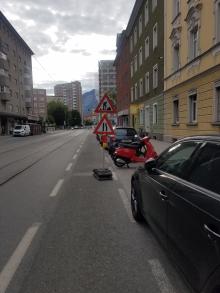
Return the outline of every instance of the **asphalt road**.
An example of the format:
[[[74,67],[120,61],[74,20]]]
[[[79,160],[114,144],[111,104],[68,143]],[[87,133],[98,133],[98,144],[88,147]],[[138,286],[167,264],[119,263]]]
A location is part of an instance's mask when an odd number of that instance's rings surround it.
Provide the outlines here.
[[[181,274],[167,255],[146,224],[139,225],[132,219],[129,200],[130,177],[135,167],[119,169],[113,165],[107,153],[104,154],[104,165],[113,171],[113,181],[99,181],[93,177],[92,169],[102,167],[103,155],[94,135],[88,130],[61,131],[50,135],[21,138],[0,138],[0,273],[0,293],[50,293],[54,292],[61,293],[89,292],[100,293],[120,292],[179,293],[189,293],[190,289],[185,283]]]

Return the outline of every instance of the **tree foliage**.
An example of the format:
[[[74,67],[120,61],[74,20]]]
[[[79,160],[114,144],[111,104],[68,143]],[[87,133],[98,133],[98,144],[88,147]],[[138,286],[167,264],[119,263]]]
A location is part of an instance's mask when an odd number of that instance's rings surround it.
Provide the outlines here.
[[[82,121],[81,116],[79,112],[80,111],[75,110],[73,110],[69,112],[68,115],[68,122],[70,126],[80,126]]]
[[[68,109],[67,108],[62,102],[58,101],[52,101],[48,103],[48,108],[47,112],[48,114],[48,118],[50,118],[50,120],[54,120],[57,126],[63,126],[65,123],[66,122]]]

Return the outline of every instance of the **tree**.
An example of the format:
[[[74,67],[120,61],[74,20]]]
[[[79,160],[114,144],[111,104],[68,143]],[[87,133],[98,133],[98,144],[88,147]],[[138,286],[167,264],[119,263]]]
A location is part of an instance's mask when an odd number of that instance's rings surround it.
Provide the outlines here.
[[[68,119],[69,125],[74,126],[79,125],[77,126],[81,125],[81,116],[79,112],[80,111],[74,110],[72,110],[72,111],[68,113]]]
[[[63,126],[65,124],[64,121],[66,122],[67,118],[67,113],[68,109],[67,108],[62,102],[58,101],[52,101],[48,103],[48,109],[47,114],[48,112],[48,119],[50,116],[50,120],[52,116],[57,126]]]

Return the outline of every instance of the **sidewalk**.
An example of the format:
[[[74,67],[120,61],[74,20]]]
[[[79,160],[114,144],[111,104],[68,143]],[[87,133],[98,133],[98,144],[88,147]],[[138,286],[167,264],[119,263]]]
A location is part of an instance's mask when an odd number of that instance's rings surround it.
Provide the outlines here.
[[[157,140],[153,139],[151,139],[151,143],[152,143],[157,153],[160,154],[162,152],[171,145],[171,143]]]

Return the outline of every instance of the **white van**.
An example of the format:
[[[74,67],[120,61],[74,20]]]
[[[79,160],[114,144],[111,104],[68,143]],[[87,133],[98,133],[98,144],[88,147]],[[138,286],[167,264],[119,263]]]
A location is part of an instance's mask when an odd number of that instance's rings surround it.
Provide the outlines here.
[[[16,125],[13,131],[13,136],[29,136],[31,131],[30,130],[30,126],[28,125]]]

